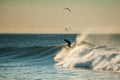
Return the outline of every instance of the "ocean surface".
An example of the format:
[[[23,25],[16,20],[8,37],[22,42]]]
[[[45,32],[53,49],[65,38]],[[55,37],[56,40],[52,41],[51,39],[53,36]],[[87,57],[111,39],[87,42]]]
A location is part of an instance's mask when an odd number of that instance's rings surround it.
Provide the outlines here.
[[[0,34],[0,80],[120,80],[120,35],[118,34]],[[65,44],[64,39],[69,39],[72,43],[72,44],[70,48],[66,46],[66,42]]]

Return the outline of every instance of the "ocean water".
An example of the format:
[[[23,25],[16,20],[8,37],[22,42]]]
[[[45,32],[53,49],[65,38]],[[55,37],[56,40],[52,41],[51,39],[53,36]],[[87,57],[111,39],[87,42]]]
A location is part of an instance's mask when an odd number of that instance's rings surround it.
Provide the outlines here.
[[[80,34],[82,35],[74,34],[0,34],[0,80],[120,80],[120,42],[119,44],[120,39],[120,35],[118,34]],[[72,43],[72,44],[71,48],[67,47],[65,41],[64,43],[64,39],[69,39]]]

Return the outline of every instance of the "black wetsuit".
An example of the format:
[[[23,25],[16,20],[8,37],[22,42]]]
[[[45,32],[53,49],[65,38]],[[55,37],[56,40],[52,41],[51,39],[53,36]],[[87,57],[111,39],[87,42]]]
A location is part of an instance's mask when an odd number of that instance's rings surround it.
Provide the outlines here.
[[[68,47],[71,47],[71,42],[69,40],[65,39],[64,40],[67,44]]]

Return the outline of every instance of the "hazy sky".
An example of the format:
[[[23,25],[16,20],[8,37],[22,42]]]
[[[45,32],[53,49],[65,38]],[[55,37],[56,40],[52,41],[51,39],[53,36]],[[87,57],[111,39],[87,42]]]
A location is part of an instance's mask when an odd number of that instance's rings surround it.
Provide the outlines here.
[[[0,32],[3,33],[80,33],[84,32],[93,33],[120,33],[120,0],[0,0]],[[71,9],[71,13],[70,13],[63,8],[67,7]],[[71,27],[71,30],[67,31],[65,31],[65,28],[68,28]]]

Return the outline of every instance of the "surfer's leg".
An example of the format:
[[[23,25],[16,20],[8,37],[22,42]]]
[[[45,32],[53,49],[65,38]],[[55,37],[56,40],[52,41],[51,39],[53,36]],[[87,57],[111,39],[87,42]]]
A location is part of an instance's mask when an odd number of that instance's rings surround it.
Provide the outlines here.
[[[71,46],[70,42],[67,46],[70,47],[71,47]]]

